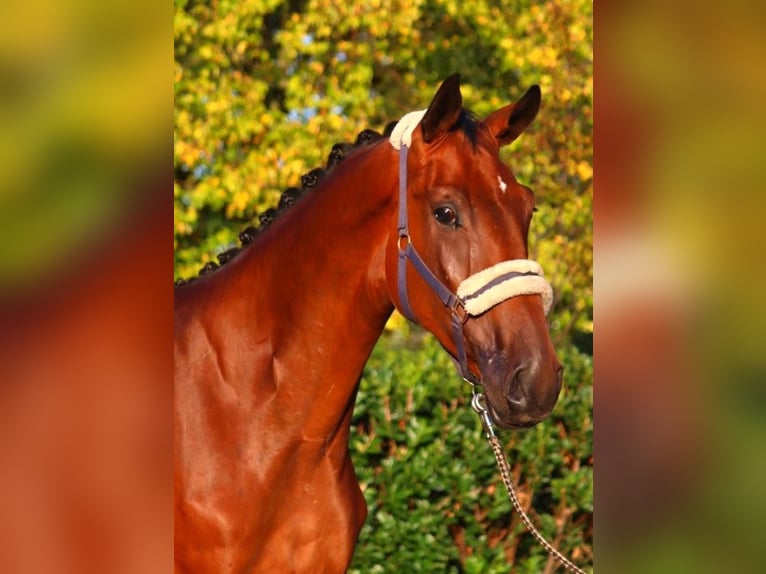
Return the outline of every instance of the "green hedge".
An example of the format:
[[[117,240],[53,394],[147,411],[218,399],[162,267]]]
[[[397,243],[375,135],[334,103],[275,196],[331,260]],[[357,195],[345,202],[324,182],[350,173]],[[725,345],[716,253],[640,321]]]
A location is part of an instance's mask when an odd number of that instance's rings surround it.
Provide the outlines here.
[[[543,550],[524,529],[512,509],[476,414],[470,407],[470,387],[458,377],[449,357],[433,337],[414,329],[409,335],[387,334],[378,344],[366,368],[354,415],[351,448],[355,466],[370,512],[360,537],[350,572],[428,572],[507,573],[512,562],[516,573],[543,573],[548,558]],[[590,564],[592,557],[592,357],[571,346],[557,350],[565,369],[564,389],[551,418],[536,427],[520,431],[499,431],[524,505],[533,492],[531,516],[545,536],[576,561]]]

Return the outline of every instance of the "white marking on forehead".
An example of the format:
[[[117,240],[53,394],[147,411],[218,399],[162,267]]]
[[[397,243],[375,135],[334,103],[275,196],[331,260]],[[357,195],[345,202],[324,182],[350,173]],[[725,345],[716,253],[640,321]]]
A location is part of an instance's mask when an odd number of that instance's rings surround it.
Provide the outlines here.
[[[500,189],[504,195],[505,191],[506,193],[507,186],[506,182],[499,175],[497,176]]]
[[[398,121],[389,138],[390,145],[398,150],[403,143],[410,148],[411,144],[412,133],[425,115],[426,109],[410,112],[405,115]]]

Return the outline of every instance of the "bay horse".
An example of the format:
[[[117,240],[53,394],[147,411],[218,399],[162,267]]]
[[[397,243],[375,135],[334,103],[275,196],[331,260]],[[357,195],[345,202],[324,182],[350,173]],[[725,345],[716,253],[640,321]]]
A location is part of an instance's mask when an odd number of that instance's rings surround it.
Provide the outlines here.
[[[175,571],[215,573],[286,572],[336,573],[347,570],[367,510],[348,451],[350,420],[364,366],[395,307],[431,332],[454,358],[464,379],[483,386],[490,416],[502,428],[528,427],[547,417],[558,398],[562,372],[549,337],[545,317],[551,293],[538,265],[527,259],[527,238],[535,197],[499,158],[499,148],[513,142],[536,117],[542,96],[535,85],[520,99],[479,120],[463,108],[458,74],[443,81],[426,111],[407,113],[388,138],[354,150],[307,195],[276,220],[234,259],[219,269],[175,290]]]

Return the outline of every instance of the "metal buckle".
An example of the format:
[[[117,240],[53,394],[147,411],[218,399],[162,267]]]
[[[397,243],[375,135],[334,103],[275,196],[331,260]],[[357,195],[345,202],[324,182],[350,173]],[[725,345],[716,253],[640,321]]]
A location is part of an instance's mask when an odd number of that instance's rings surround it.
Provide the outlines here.
[[[481,392],[477,392],[474,385],[474,393],[471,400],[471,406],[476,411],[480,418],[488,439],[495,436],[494,426],[486,405],[486,400],[484,396]]]
[[[458,318],[461,324],[465,324],[471,316],[466,312],[464,301],[458,296],[455,297],[455,302],[452,307],[452,311]]]

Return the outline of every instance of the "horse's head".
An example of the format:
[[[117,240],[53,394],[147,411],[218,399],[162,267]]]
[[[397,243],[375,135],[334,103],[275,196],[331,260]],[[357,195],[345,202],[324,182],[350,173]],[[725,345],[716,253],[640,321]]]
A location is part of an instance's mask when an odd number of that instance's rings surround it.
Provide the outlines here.
[[[393,146],[400,149],[400,177],[405,179],[406,192],[399,197],[398,234],[393,234],[388,246],[386,272],[389,293],[398,308],[434,334],[453,357],[462,361],[484,388],[490,413],[495,423],[506,428],[532,425],[544,419],[552,410],[560,390],[562,367],[557,359],[547,329],[544,304],[550,304],[548,286],[535,263],[527,260],[527,237],[534,206],[533,191],[518,182],[507,165],[499,159],[499,148],[514,141],[534,119],[540,106],[540,89],[535,85],[519,101],[495,111],[479,122],[463,109],[457,74],[444,81],[424,115],[405,117],[390,138]],[[468,314],[466,301],[472,297],[480,301]],[[459,294],[456,305],[449,301],[450,294]],[[459,316],[462,329],[455,327]]]

